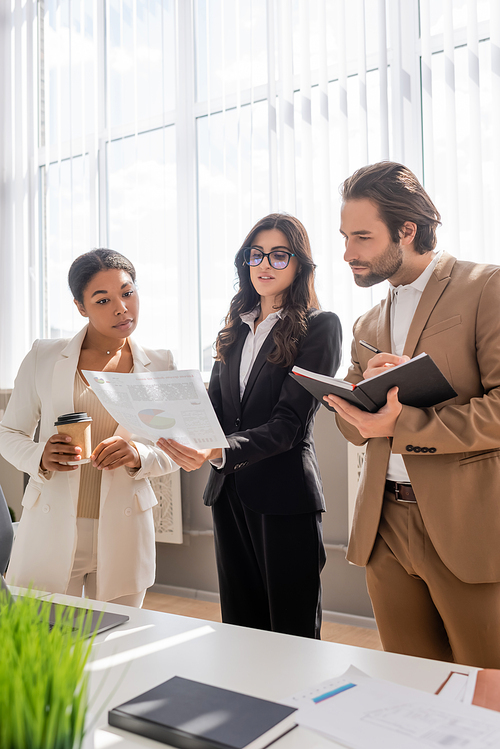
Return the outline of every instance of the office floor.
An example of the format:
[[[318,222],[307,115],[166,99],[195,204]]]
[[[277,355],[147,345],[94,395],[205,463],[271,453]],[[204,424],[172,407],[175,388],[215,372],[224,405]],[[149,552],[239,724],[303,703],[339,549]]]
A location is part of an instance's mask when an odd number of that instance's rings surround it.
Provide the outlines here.
[[[163,594],[148,591],[142,608],[215,621],[221,621],[219,604],[209,602]],[[378,650],[382,650],[379,636],[376,630],[328,622],[323,622],[322,631],[322,640],[357,646]]]

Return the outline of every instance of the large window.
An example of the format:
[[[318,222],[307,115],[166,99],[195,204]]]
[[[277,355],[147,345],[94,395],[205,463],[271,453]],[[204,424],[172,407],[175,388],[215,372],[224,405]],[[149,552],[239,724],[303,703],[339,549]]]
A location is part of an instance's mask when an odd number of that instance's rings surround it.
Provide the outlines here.
[[[129,257],[136,266],[143,300],[141,317],[140,338],[146,345],[179,349],[178,306],[179,302],[176,173],[176,17],[174,0],[108,0],[105,4],[83,0],[41,0],[38,7],[40,138],[39,161],[42,251],[44,258],[41,333],[51,337],[73,334],[83,322],[72,304],[65,280],[70,262],[79,254],[97,246],[111,246]]]
[[[338,230],[339,184],[360,165],[388,158],[408,164],[423,181],[444,217],[439,242],[455,255],[494,262],[494,208],[499,204],[500,130],[500,3],[496,0],[44,0],[16,0],[8,53],[14,62],[10,103],[14,123],[21,117],[22,138],[12,138],[16,209],[31,228],[23,238],[23,267],[31,273],[30,312],[23,319],[23,346],[34,337],[70,335],[83,323],[72,303],[65,279],[71,259],[94,246],[109,246],[126,254],[137,266],[142,305],[138,338],[147,345],[172,348],[179,366],[211,369],[213,343],[234,291],[234,255],[254,221],[273,210],[297,214],[310,233],[317,269],[317,285],[322,306],[336,311],[342,319],[346,337],[345,367],[352,321],[387,292],[383,284],[370,290],[355,287],[342,257],[343,249]],[[26,69],[20,52],[31,48],[33,66]],[[15,168],[21,148],[28,180]],[[27,159],[31,134],[23,115],[31,122],[33,149]],[[12,370],[1,365],[4,387]],[[36,207],[26,213],[22,200]]]

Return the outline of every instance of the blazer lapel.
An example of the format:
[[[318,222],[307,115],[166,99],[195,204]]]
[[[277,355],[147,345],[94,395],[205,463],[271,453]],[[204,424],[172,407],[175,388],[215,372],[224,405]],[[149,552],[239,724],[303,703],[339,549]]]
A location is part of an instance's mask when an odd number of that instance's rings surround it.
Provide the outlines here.
[[[241,413],[240,386],[239,382],[240,378],[240,365],[243,346],[250,331],[249,326],[245,323],[241,322],[240,328],[238,332],[238,338],[231,353],[230,357],[228,357],[227,369],[230,389],[235,413],[239,416]]]
[[[391,352],[392,347],[390,329],[391,290],[389,290],[385,301],[382,302],[380,306],[379,317],[377,328],[377,347],[382,351],[387,353]]]
[[[74,412],[74,381],[82,344],[87,331],[87,326],[74,337],[71,339],[61,353],[59,358],[55,363],[53,372],[52,389],[52,401],[56,417],[66,413],[70,413]]]
[[[133,359],[133,371],[137,373],[138,372],[149,371],[151,361],[145,351],[133,338],[129,338]]]
[[[130,337],[129,341],[133,358],[133,367],[132,372],[135,373],[150,371],[150,367],[151,361],[143,348]],[[114,434],[122,437],[128,441],[131,435],[130,432],[119,424],[118,424]]]
[[[52,384],[52,400],[55,416],[74,412],[74,382],[82,344],[87,331],[86,325],[78,334],[71,339],[61,353],[59,358],[54,365]],[[65,474],[67,479],[75,514],[77,513],[80,471],[73,471]]]
[[[268,357],[271,352],[275,347],[275,345],[273,333],[274,327],[272,328],[267,336],[256,358],[251,370],[249,378],[246,385],[241,403],[241,408],[243,409],[247,401],[258,376]]]
[[[457,259],[447,253],[443,253],[443,255],[438,262],[423,292],[409,329],[404,348],[404,354],[412,357],[421,335],[430,315],[449,282],[451,275],[451,271]]]

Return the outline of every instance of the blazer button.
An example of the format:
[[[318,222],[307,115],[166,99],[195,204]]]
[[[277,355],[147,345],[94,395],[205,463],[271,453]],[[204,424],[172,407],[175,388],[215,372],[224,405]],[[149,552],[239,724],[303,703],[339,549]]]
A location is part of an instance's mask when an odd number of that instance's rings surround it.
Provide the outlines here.
[[[434,447],[430,447],[428,451],[430,452],[428,453],[436,453],[436,448]]]
[[[409,452],[413,451],[413,449],[414,449],[412,445],[407,445],[405,449]]]
[[[50,512],[50,506],[47,504],[42,506],[42,512],[46,514]]]
[[[235,427],[238,428],[239,428],[241,423],[241,419],[240,418],[236,418],[235,423]]]
[[[131,508],[130,507],[126,507],[128,508],[125,508],[124,513],[127,517],[131,516],[132,512]]]
[[[416,446],[413,448],[413,452],[418,453],[422,452],[421,451],[421,448],[418,446]]]

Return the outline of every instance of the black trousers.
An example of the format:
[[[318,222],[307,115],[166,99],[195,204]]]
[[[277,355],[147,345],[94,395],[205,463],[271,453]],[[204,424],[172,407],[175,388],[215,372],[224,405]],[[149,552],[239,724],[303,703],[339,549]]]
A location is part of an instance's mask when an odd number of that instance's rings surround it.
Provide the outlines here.
[[[322,537],[321,511],[294,515],[265,515],[252,511],[241,502],[236,490],[234,476],[226,476],[223,489],[212,509],[213,513],[216,556],[220,591],[222,618],[224,622],[238,625],[319,639],[321,623],[321,589],[320,574],[326,560]]]

